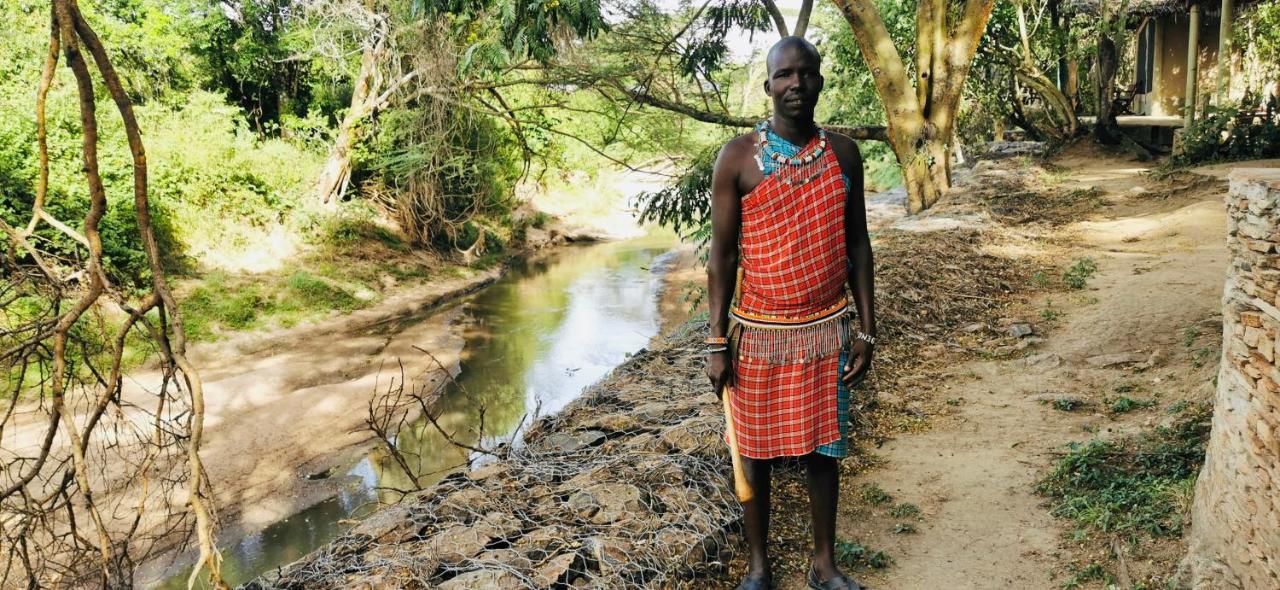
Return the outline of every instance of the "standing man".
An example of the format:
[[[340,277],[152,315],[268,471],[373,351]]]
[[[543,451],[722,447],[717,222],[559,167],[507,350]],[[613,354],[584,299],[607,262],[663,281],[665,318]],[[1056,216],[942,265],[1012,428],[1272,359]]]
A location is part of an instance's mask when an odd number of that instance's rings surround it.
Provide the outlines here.
[[[864,215],[862,162],[855,142],[846,136],[821,129],[814,123],[814,109],[824,84],[817,48],[800,37],[785,37],[769,50],[764,90],[772,99],[772,117],[724,145],[714,166],[711,210],[712,232],[708,270],[710,320],[707,373],[718,392],[732,385],[730,403],[745,474],[755,496],[744,504],[746,536],[750,552],[748,571],[738,590],[766,590],[772,582],[767,551],[771,464],[776,457],[801,456],[806,462],[814,545],[808,585],[819,590],[855,590],[862,587],[838,571],[833,557],[838,487],[838,460],[847,455],[849,389],[862,381],[871,365],[875,336],[872,253]],[[734,295],[739,263],[743,272]],[[854,328],[852,316],[855,306],[859,327]]]

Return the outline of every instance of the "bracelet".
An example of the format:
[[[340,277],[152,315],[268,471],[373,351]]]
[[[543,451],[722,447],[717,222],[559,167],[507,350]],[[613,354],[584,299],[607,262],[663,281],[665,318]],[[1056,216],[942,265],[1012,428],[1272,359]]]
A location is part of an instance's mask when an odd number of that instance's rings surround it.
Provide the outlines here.
[[[709,348],[704,351],[705,353],[709,354],[723,352],[727,352],[729,348],[725,347],[715,347],[713,348]]]
[[[707,337],[704,341],[705,344],[721,344],[728,345],[728,338],[723,336],[717,337],[711,336],[713,337]]]
[[[856,339],[861,340],[870,344],[875,345],[876,338],[870,335],[859,330],[855,335]]]

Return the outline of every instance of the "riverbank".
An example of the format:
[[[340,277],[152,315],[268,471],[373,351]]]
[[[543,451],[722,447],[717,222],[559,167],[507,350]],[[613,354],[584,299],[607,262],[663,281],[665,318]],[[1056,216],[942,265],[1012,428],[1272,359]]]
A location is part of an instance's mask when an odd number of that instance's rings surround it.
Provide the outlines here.
[[[698,343],[705,324],[694,319],[654,346],[635,355],[558,414],[539,420],[526,436],[527,446],[498,451],[501,457],[486,467],[458,474],[371,517],[317,553],[258,583],[262,587],[296,588],[373,587],[393,581],[397,587],[545,587],[561,585],[606,588],[732,587],[741,566],[735,529],[741,511],[728,487],[729,463],[721,438],[723,420],[716,397],[706,390]],[[857,398],[856,439],[864,443],[843,469],[847,478],[873,464],[873,446],[901,433],[925,428],[927,412],[940,404],[926,375],[981,347],[1005,355],[1019,354],[1028,347],[1021,335],[996,327],[1011,309],[1047,287],[1031,278],[1055,273],[1055,254],[1030,242],[1028,237],[970,211],[942,210],[922,217],[887,222],[876,231],[881,332],[885,339],[874,377]],[[779,474],[775,498],[781,516],[776,528],[779,579],[789,575],[806,552],[799,544],[804,528],[787,515],[802,514],[801,480],[794,465],[784,465]],[[999,181],[1017,182],[1023,163],[1002,172]],[[974,322],[994,327],[974,331]]]

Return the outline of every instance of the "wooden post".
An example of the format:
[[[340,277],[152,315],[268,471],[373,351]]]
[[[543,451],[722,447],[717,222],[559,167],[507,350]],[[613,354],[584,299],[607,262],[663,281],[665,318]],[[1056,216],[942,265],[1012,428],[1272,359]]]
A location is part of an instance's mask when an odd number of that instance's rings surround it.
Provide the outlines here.
[[[1194,2],[1190,8],[1190,20],[1188,38],[1187,61],[1187,75],[1184,102],[1184,128],[1190,128],[1195,120],[1195,115],[1197,98],[1198,56],[1200,18],[1200,6]]]
[[[1234,0],[1221,0],[1219,39],[1219,44],[1217,60],[1217,89],[1215,104],[1220,107],[1225,106],[1223,102],[1227,99],[1229,92],[1231,51],[1232,49],[1231,40],[1233,32]]]

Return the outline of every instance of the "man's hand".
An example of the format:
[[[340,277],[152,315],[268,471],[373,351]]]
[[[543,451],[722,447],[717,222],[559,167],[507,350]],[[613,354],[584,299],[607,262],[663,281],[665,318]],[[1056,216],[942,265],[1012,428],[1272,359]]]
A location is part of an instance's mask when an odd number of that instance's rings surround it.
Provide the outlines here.
[[[711,353],[708,355],[706,372],[718,397],[722,396],[725,387],[733,385],[733,371],[731,359],[729,353],[727,351]]]
[[[865,378],[871,366],[874,346],[866,341],[859,339],[854,339],[846,363],[842,370],[841,380],[849,387],[853,387],[861,383]]]

